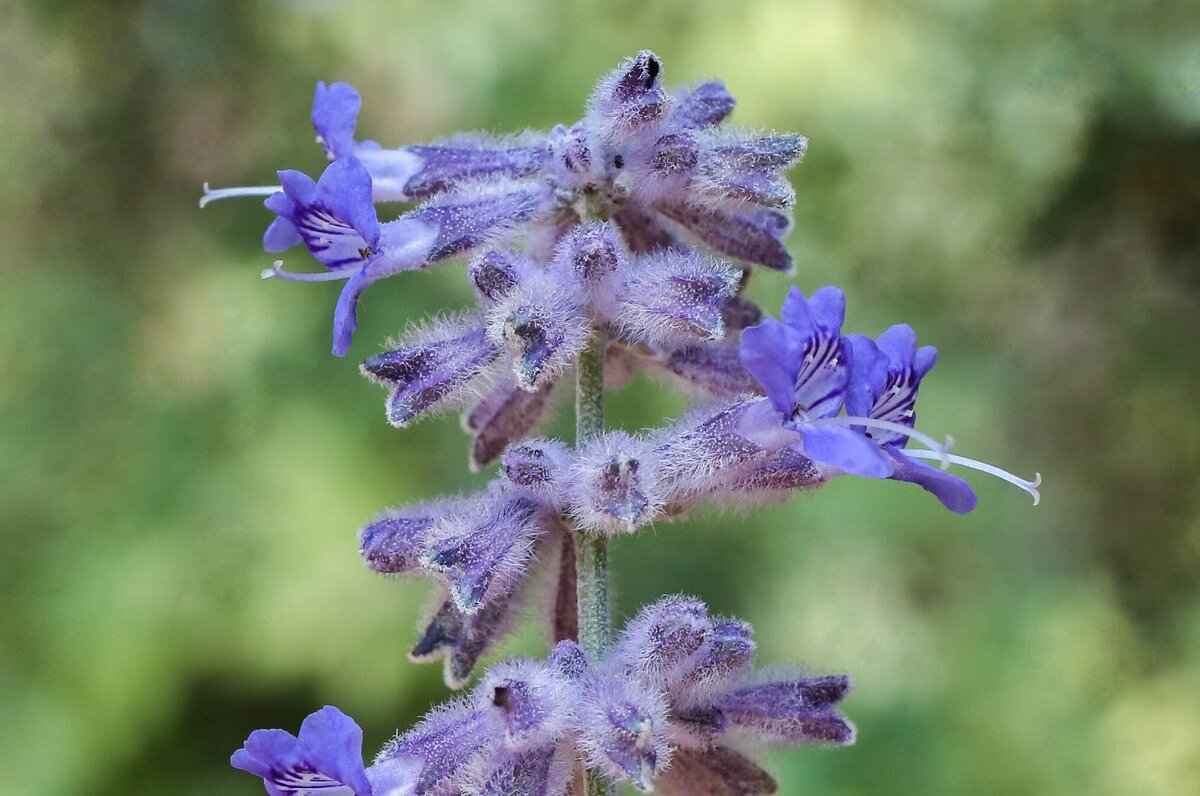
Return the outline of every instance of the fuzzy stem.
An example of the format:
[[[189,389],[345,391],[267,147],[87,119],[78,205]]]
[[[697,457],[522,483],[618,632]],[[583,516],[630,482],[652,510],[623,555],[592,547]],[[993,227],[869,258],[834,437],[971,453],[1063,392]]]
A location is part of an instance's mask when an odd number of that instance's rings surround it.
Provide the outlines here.
[[[578,621],[578,641],[593,662],[598,662],[604,655],[609,642],[611,621],[610,617],[608,583],[608,542],[605,536],[586,533],[577,529],[575,542]],[[591,341],[578,358],[576,368],[576,447],[580,447],[604,433],[603,402],[603,372],[605,343],[600,333],[594,331]],[[587,796],[609,796],[616,793],[614,785],[596,771],[585,771]]]

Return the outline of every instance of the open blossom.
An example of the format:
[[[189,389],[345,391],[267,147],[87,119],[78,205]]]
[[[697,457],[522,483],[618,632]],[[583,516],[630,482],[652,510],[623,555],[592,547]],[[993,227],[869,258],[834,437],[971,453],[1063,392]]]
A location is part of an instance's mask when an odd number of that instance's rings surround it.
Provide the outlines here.
[[[771,745],[851,744],[855,728],[836,708],[850,688],[846,676],[799,676],[752,671],[755,649],[750,626],[739,620],[711,617],[698,599],[674,596],[645,607],[628,625],[604,659],[591,661],[573,641],[562,641],[545,661],[503,661],[491,666],[468,696],[435,709],[418,724],[386,744],[370,767],[362,765],[362,734],[355,723],[335,708],[325,707],[305,720],[298,739],[281,730],[256,730],[233,758],[234,765],[262,778],[271,796],[316,793],[344,796],[416,796],[459,793],[504,795],[559,796],[567,795],[579,764],[604,771],[612,780],[674,796],[721,796],[728,793],[768,794],[776,791],[772,776],[738,750],[748,737]]]

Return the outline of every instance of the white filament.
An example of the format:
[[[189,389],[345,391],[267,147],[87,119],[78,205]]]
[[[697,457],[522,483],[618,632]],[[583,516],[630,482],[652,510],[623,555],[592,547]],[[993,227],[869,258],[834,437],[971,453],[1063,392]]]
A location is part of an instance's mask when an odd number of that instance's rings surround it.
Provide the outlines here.
[[[358,270],[357,268],[346,268],[322,272],[309,273],[291,272],[283,270],[283,260],[276,260],[271,268],[265,269],[259,274],[263,280],[276,278],[288,281],[305,282],[319,282],[345,280]]]
[[[946,455],[951,462],[995,476],[1025,491],[1031,495],[1035,506],[1040,502],[1040,494],[1038,490],[1042,480],[1040,473],[1035,473],[1035,478],[1031,481],[1026,480],[993,465],[972,459],[956,455]],[[936,451],[928,451],[916,449],[905,449],[902,454],[919,459],[929,459],[940,458]]]
[[[269,196],[284,189],[280,186],[245,186],[216,189],[211,189],[206,181],[203,185],[203,194],[199,201],[199,205],[202,209],[210,202],[228,198]]]

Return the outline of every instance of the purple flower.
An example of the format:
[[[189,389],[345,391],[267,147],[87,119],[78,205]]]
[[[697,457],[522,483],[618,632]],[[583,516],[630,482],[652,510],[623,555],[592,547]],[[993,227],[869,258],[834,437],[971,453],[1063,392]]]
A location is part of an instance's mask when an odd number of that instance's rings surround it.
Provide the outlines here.
[[[419,762],[409,756],[398,756],[365,769],[362,757],[362,731],[354,721],[335,707],[327,706],[305,718],[297,737],[283,730],[258,730],[250,734],[245,743],[230,759],[233,766],[262,778],[267,792],[271,796],[385,796],[408,796],[415,793]]]
[[[371,179],[358,159],[347,158],[330,164],[316,183],[302,172],[288,170],[278,172],[283,190],[267,198],[264,205],[278,216],[264,234],[264,248],[271,252],[281,252],[303,241],[316,259],[332,270],[360,267],[373,255],[379,244],[381,229],[371,199]]]
[[[853,364],[850,388],[846,400],[846,408],[850,415],[869,418],[912,428],[916,425],[915,403],[920,382],[936,363],[937,351],[933,346],[916,347],[916,333],[908,325],[897,325],[890,328],[875,341],[861,335],[847,335],[846,340],[851,352]],[[892,461],[891,478],[916,483],[932,493],[949,509],[958,513],[969,513],[976,506],[976,496],[967,483],[958,477],[924,464],[905,455],[903,449],[909,441],[909,436],[884,428],[863,429]]]
[[[873,443],[851,428],[819,422],[837,416],[844,403],[850,376],[850,369],[841,332],[845,311],[845,298],[843,292],[830,286],[816,291],[811,300],[793,286],[784,302],[780,321],[770,318],[744,331],[741,340],[742,361],[763,387],[772,404],[783,416],[785,425],[799,432],[803,440],[803,451],[807,456],[849,473],[880,478],[890,475],[890,464]]]

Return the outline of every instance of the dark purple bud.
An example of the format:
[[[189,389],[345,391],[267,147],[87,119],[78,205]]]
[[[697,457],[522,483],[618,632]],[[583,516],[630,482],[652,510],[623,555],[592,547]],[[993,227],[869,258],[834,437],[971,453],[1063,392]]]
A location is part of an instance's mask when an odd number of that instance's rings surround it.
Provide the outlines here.
[[[635,254],[643,254],[666,248],[681,246],[676,237],[664,224],[655,212],[636,201],[631,199],[613,214],[612,219],[616,224],[629,251]]]
[[[765,208],[735,214],[674,201],[661,200],[655,204],[655,209],[685,227],[714,250],[741,260],[789,273],[793,266],[792,258],[782,242],[790,228],[790,222],[786,215]]]
[[[696,344],[673,350],[664,355],[663,367],[713,397],[732,397],[760,391],[760,387],[755,379],[743,366],[738,345],[718,344]]]
[[[403,427],[421,413],[445,406],[459,396],[471,381],[485,372],[499,357],[500,351],[488,337],[478,319],[468,317],[440,324],[410,336],[401,347],[370,357],[361,366],[363,374],[392,391],[387,403],[387,420],[394,426]]]
[[[477,703],[490,708],[501,718],[504,729],[503,745],[510,751],[521,751],[541,747],[551,747],[568,731],[576,696],[576,688],[553,667],[544,662],[516,661],[505,661],[491,667],[476,690],[475,698]]]
[[[649,51],[642,51],[632,59],[627,61],[618,68],[612,94],[614,99],[619,102],[629,102],[639,100],[658,91],[661,84],[661,64],[655,54]]]
[[[730,482],[728,489],[736,493],[752,493],[788,491],[818,487],[830,478],[828,472],[806,456],[792,449],[783,449],[749,470],[743,472]]]
[[[634,271],[623,286],[617,301],[617,321],[625,336],[632,340],[652,345],[680,345],[697,339],[714,340],[724,336],[723,307],[736,293],[741,273],[711,258],[684,251],[668,250],[636,258]]]
[[[448,516],[430,530],[428,547],[422,556],[421,564],[430,570],[443,573],[450,585],[456,604],[464,613],[475,614],[485,603],[507,594],[522,578],[535,541],[542,531],[536,505],[524,497],[514,495],[497,486],[462,512]]]
[[[518,254],[498,249],[492,249],[486,251],[474,259],[468,267],[468,276],[481,301],[492,303],[498,302],[516,290],[527,268]]]
[[[365,562],[375,571],[387,573],[402,573],[418,568],[428,532],[433,525],[461,506],[455,500],[439,500],[426,502],[396,510],[388,510],[365,526],[359,533],[360,550]]]
[[[508,449],[502,456],[500,471],[509,481],[538,502],[553,506],[561,504],[568,468],[571,462],[571,453],[563,443],[555,440],[531,439]]]
[[[737,202],[748,202],[775,209],[790,209],[795,203],[795,193],[790,183],[782,174],[727,167],[723,164],[716,166],[706,162],[693,184],[696,190],[708,195]]]
[[[628,60],[599,82],[589,101],[587,122],[605,141],[621,141],[626,136],[659,121],[668,107],[668,98],[661,86],[662,64],[652,52],[645,51]]]
[[[709,706],[701,706],[674,710],[670,717],[673,729],[673,738],[677,745],[695,747],[711,747],[727,729],[729,724],[728,720],[720,710]]]
[[[728,619],[714,622],[707,644],[694,668],[684,676],[672,690],[681,701],[697,704],[706,704],[711,700],[711,695],[748,671],[752,665],[756,651],[756,646],[752,638],[752,628],[748,623],[735,619]]]
[[[711,626],[704,603],[692,597],[671,596],[645,607],[628,623],[615,644],[611,658],[646,683],[663,684],[677,680],[685,672],[695,667],[709,637]]]
[[[676,91],[677,100],[670,116],[670,127],[698,128],[716,125],[726,119],[734,109],[735,99],[728,91],[722,82],[718,80],[703,81],[695,86]]]
[[[854,743],[854,728],[847,719],[831,707],[843,699],[849,688],[849,678],[845,676],[828,676],[769,683],[737,689],[721,696],[716,703],[734,725],[748,729],[766,737],[789,742],[818,741],[844,745]]]
[[[531,392],[554,379],[574,362],[576,356],[585,346],[591,332],[590,323],[581,312],[576,295],[548,277],[525,285],[489,314],[488,334],[496,344],[505,346],[513,356],[513,373],[517,386]]]
[[[423,763],[415,791],[420,794],[437,793],[436,788],[445,784],[491,739],[495,727],[488,710],[476,708],[464,702],[452,702],[433,710],[418,724],[386,745],[376,758],[376,765],[394,757],[407,756],[419,758]]]
[[[601,678],[587,694],[577,709],[578,722],[581,732],[579,746],[589,767],[597,768],[614,780],[631,782],[641,791],[652,791],[654,778],[667,767],[672,749],[670,742],[666,706],[659,692],[645,689],[635,681],[610,676]]]
[[[489,394],[465,417],[465,425],[474,436],[470,453],[470,467],[477,472],[490,464],[509,444],[525,437],[541,418],[555,383],[547,382],[530,392],[520,388],[507,379],[492,388]]]
[[[756,325],[761,322],[764,316],[763,310],[754,302],[741,295],[736,295],[727,302],[722,309],[722,316],[727,331],[738,331]]]
[[[722,161],[742,168],[762,171],[770,169],[785,169],[799,162],[807,151],[807,141],[805,137],[797,134],[775,134],[766,136],[748,138],[734,143],[714,147],[710,152],[711,156]]]
[[[522,607],[522,588],[519,584],[509,593],[490,601],[475,613],[468,615],[459,610],[453,599],[445,599],[428,623],[420,638],[409,653],[410,661],[421,663],[444,659],[444,680],[447,686],[453,689],[461,688],[466,682],[479,659],[491,649],[510,628]]]
[[[532,174],[540,168],[548,156],[548,149],[543,142],[530,142],[526,145],[508,145],[504,142],[476,135],[461,135],[444,142],[427,145],[407,146],[405,150],[420,159],[420,169],[405,183],[404,192],[410,200],[420,200],[454,187],[463,182],[484,177],[497,178],[521,178]]]
[[[586,128],[579,124],[569,129],[560,125],[551,134],[552,157],[555,159],[554,164],[563,176],[569,180],[571,176],[586,174],[592,167],[593,161]]]
[[[590,671],[590,665],[586,654],[576,641],[570,640],[564,640],[557,643],[550,655],[549,661],[567,680],[578,681]]]
[[[610,534],[630,532],[653,519],[662,507],[657,471],[657,458],[649,443],[618,431],[605,434],[579,452],[569,474],[566,489],[571,514],[580,527],[590,531]]]
[[[777,793],[777,784],[769,774],[748,758],[733,750],[720,747],[701,749],[677,749],[669,769],[664,772],[655,783],[656,788],[668,796],[766,796]]]
[[[497,240],[514,227],[531,219],[551,198],[547,189],[539,183],[500,183],[472,185],[454,193],[438,196],[405,215],[401,219],[413,219],[431,225],[436,231],[425,258],[430,263],[467,252]]]

